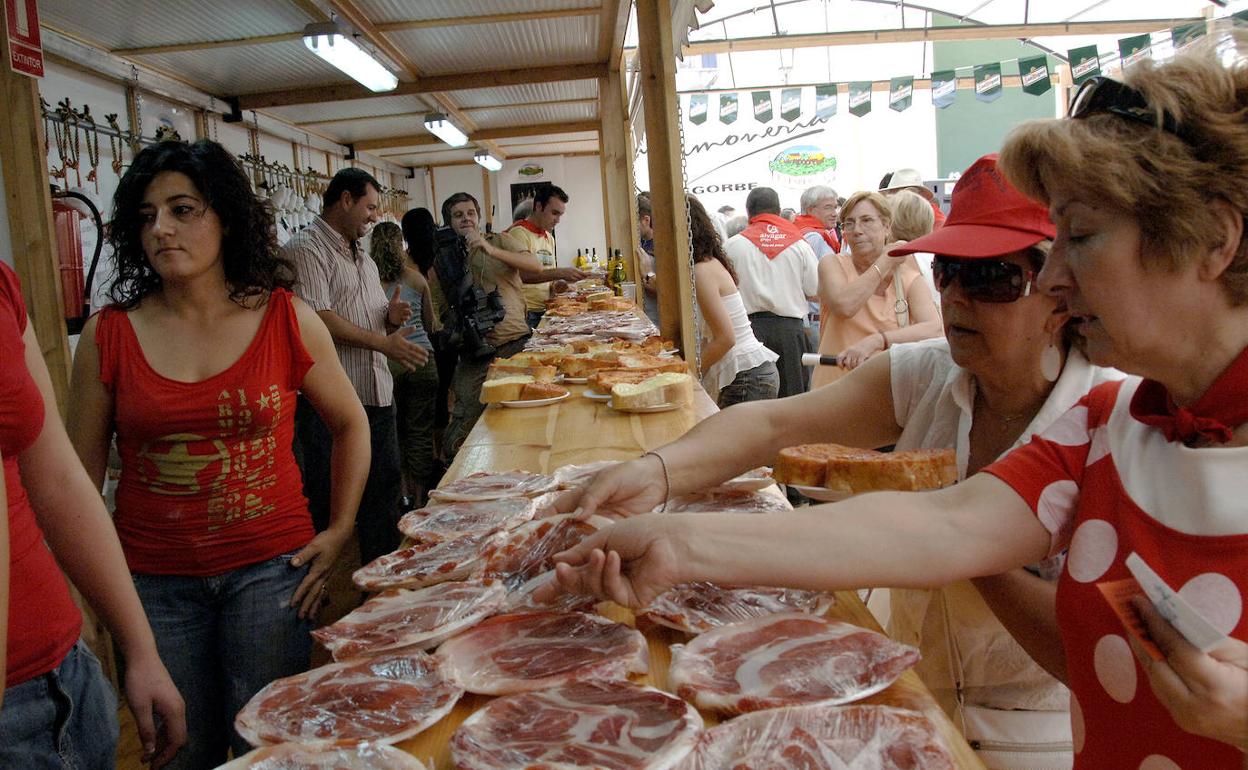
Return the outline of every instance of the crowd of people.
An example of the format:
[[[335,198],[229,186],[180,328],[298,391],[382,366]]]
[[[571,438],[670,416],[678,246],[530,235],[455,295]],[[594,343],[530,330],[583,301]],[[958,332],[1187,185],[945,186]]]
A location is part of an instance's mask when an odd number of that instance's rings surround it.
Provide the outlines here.
[[[1212,45],[1081,85],[1067,119],[1030,122],[961,174],[946,214],[910,168],[843,200],[828,186],[810,187],[788,218],[774,189],[756,186],[744,200],[745,221],[687,196],[703,383],[724,410],[646,457],[607,468],[558,506],[622,518],[559,557],[558,587],[640,607],[670,586],[696,580],[823,589],[893,586],[889,633],[923,649],[920,675],[990,768],[1240,768],[1248,751],[1248,406],[1248,251],[1243,228],[1248,211],[1248,66],[1222,62]],[[109,236],[117,265],[108,306],[89,320],[78,345],[64,425],[14,272],[0,263],[0,450],[6,481],[0,499],[2,645],[0,766],[112,767],[118,728],[113,693],[81,635],[82,619],[59,565],[112,633],[145,758],[155,766],[210,769],[249,749],[232,728],[236,711],[268,682],[306,669],[331,572],[354,537],[363,563],[397,547],[399,513],[422,502],[483,411],[478,396],[491,360],[522,350],[548,298],[586,273],[555,266],[553,235],[570,201],[558,186],[543,187],[503,233],[483,232],[478,200],[459,191],[440,204],[441,229],[423,208],[380,224],[380,184],[363,170],[341,170],[325,189],[323,214],[279,248],[269,207],[256,197],[240,164],[216,142],[163,142],[140,151],[118,185]],[[818,442],[874,447],[955,449],[960,483],[939,492],[874,494],[771,516],[649,514],[671,497],[705,488],[772,460],[782,447]],[[1097,585],[1124,578],[1133,552],[1164,576],[1227,638],[1209,650],[1196,649],[1144,599],[1132,604],[1160,659],[1126,631]],[[647,195],[637,199],[642,250],[653,257],[653,210]],[[99,493],[115,445],[121,470],[111,515]],[[646,310],[657,308],[653,261],[640,276]],[[810,371],[801,357],[816,350],[831,361]]]

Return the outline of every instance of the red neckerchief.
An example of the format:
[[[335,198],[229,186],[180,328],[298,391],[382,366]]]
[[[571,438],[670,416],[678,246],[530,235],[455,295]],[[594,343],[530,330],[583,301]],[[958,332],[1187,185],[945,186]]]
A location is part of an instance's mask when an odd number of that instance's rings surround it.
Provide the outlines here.
[[[1246,348],[1191,407],[1177,407],[1162,383],[1146,379],[1138,386],[1130,405],[1131,415],[1138,421],[1162,429],[1168,441],[1188,442],[1198,436],[1202,436],[1217,444],[1225,444],[1233,438],[1233,428],[1248,421],[1248,349]]]
[[[741,234],[755,245],[769,259],[773,259],[795,242],[802,240],[802,233],[794,224],[780,216],[772,214],[760,214],[751,219],[748,226]]]
[[[929,203],[933,209],[934,215],[934,224],[933,229],[939,229],[945,222],[946,216],[937,204],[933,201],[929,201]]]
[[[540,237],[548,237],[548,233],[535,225],[526,218],[515,221],[512,227],[519,226],[527,230]]]
[[[825,227],[821,221],[815,217],[807,214],[803,214],[796,217],[793,224],[801,229],[803,233],[818,232],[828,245],[835,252],[839,253],[840,249],[840,245],[834,233]]]

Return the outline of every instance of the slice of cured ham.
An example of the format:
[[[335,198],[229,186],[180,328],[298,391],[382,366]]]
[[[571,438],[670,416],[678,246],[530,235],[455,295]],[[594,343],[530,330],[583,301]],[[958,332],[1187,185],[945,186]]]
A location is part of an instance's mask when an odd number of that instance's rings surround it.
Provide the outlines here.
[[[756,768],[770,770],[953,770],[955,764],[937,737],[932,723],[918,712],[884,706],[865,705],[845,706],[812,705],[761,711],[738,717],[704,732],[696,748],[678,766],[678,770],[725,770],[729,768]]]
[[[483,582],[449,582],[417,590],[401,590],[389,591],[370,600],[333,624],[314,630],[311,635],[331,652],[336,660],[345,660],[418,645],[426,649],[433,648],[452,635],[473,625],[498,610],[507,596],[502,581],[490,580]]]
[[[372,745],[366,744],[350,747],[319,748],[291,743],[259,748],[222,766],[217,770],[426,770],[425,765],[411,755],[387,745]]]
[[[604,469],[619,464],[614,460],[606,460],[577,465],[561,466],[554,471],[555,478],[561,488],[568,489],[575,489],[584,486],[598,473]]]
[[[446,677],[437,659],[418,651],[408,653],[329,664],[302,674],[274,681],[257,693],[237,715],[234,726],[242,737],[254,745],[294,742],[313,745],[352,745],[364,742],[390,744],[416,735],[448,713],[465,691]]]
[[[745,491],[721,488],[681,496],[669,500],[666,508],[666,512],[719,512],[742,513],[763,513],[786,512],[791,510],[789,503],[781,495],[752,491]]]
[[[512,770],[516,768],[597,768],[601,770],[665,770],[672,767],[693,748],[703,723],[695,708],[678,698],[658,690],[625,682],[571,682],[554,688],[495,699],[467,719],[452,737],[452,757],[459,770]]]
[[[472,501],[493,500],[512,497],[534,497],[557,489],[557,483],[552,476],[516,470],[507,472],[478,472],[452,482],[430,492],[430,499],[438,501]]]
[[[445,642],[437,652],[449,675],[471,692],[490,695],[501,695],[542,689],[569,681],[619,680],[648,671],[648,650],[644,637],[636,630],[597,615],[548,612],[496,616]]]
[[[674,647],[670,679],[678,694],[703,709],[732,713],[816,702],[831,704],[849,703],[884,689],[919,660],[918,649],[896,643],[884,635],[849,624],[800,613],[787,613],[757,618],[717,628],[694,638],[686,647]]]
[[[518,497],[476,502],[458,502],[432,505],[406,513],[398,522],[399,531],[416,542],[445,539],[468,533],[487,533],[512,529],[534,517],[535,502],[531,498]]]
[[[501,579],[510,589],[516,589],[541,573],[554,568],[553,555],[573,547],[598,528],[593,522],[577,519],[569,515],[558,515],[532,521],[508,534],[502,539],[490,544],[483,553],[484,562],[483,573],[485,577]]]
[[[576,612],[591,612],[597,603],[595,598],[584,595],[559,592],[557,596],[548,602],[540,603],[534,600],[533,595],[537,590],[555,582],[555,571],[551,570],[538,575],[507,595],[502,611],[508,613],[537,612],[541,611]]]
[[[352,577],[356,585],[365,591],[378,591],[393,588],[418,588],[443,582],[459,580],[469,577],[480,564],[483,550],[495,540],[501,538],[501,533],[470,533],[437,541],[417,542],[410,546],[384,555],[355,571]]]
[[[835,602],[831,595],[823,592],[771,587],[722,587],[706,581],[676,586],[657,597],[644,611],[645,616],[660,624],[691,634],[700,634],[715,628],[753,618],[794,611],[821,616]]]

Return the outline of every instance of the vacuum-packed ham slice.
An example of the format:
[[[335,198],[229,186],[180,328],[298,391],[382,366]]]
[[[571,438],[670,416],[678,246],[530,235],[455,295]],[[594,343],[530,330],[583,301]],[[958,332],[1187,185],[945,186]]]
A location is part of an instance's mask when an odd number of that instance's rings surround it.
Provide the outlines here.
[[[438,659],[420,652],[407,653],[329,664],[295,676],[274,681],[257,693],[237,715],[234,726],[240,735],[253,745],[293,742],[312,745],[352,745],[360,743],[393,743],[416,735],[449,712],[465,690],[445,676]]]
[[[488,501],[436,504],[406,513],[397,524],[401,533],[417,542],[446,539],[468,533],[486,533],[512,529],[533,518],[535,507],[534,500],[524,497]]]
[[[552,476],[517,470],[506,472],[478,472],[457,480],[431,491],[430,498],[439,502],[456,501],[474,501],[493,500],[512,497],[534,497],[557,489],[557,483]]]
[[[616,465],[620,461],[606,460],[583,464],[562,466],[554,470],[554,476],[560,487],[564,489],[575,489],[584,486],[598,473],[606,468]]]
[[[506,598],[506,589],[499,580],[480,582],[449,582],[417,590],[401,590],[389,591],[370,600],[333,624],[314,630],[311,635],[331,652],[336,660],[345,660],[418,645],[426,649],[434,647],[454,634],[471,626],[498,610]]]
[[[495,616],[445,642],[437,653],[449,675],[471,692],[489,695],[500,695],[537,690],[575,680],[624,680],[631,674],[648,672],[648,650],[644,637],[633,628],[590,614],[546,612]]]
[[[366,591],[378,591],[393,588],[417,588],[444,582],[466,579],[479,566],[484,549],[497,539],[502,537],[501,533],[482,532],[465,534],[438,541],[417,542],[408,547],[381,556],[353,573],[353,580],[357,586]]]
[[[954,770],[953,760],[937,738],[933,724],[918,712],[884,706],[865,705],[845,706],[810,705],[761,711],[738,717],[705,731],[699,739],[697,747],[678,766],[678,770],[721,770],[743,768],[774,770]]]
[[[773,587],[723,587],[706,581],[676,586],[657,597],[643,612],[650,619],[660,624],[695,635],[726,625],[753,618],[795,611],[820,616],[835,602],[831,595],[823,592]]]
[[[517,589],[508,593],[502,609],[503,613],[542,612],[590,612],[595,607],[597,600],[591,596],[559,592],[557,596],[548,602],[537,602],[533,596],[537,590],[556,582],[555,570],[549,570],[528,581]]]
[[[857,700],[886,688],[919,659],[918,649],[894,642],[886,636],[854,625],[800,613],[787,613],[752,619],[717,628],[694,638],[688,645],[674,647],[669,679],[679,695],[703,709],[734,713],[806,703],[840,704]]]
[[[668,770],[693,748],[703,723],[695,708],[678,698],[658,690],[625,682],[571,682],[551,689],[513,695],[494,700],[467,719],[452,737],[452,757],[459,770],[513,770],[517,768],[596,768],[600,770]]]
[[[516,589],[542,572],[555,568],[551,556],[574,546],[598,528],[595,522],[576,519],[570,515],[558,515],[531,521],[489,545],[483,553],[484,564],[483,573],[484,577],[501,579],[510,589]]]
[[[705,491],[677,497],[669,500],[665,510],[670,513],[709,512],[752,513],[765,513],[786,512],[791,510],[791,506],[782,496],[755,491],[747,491],[727,489],[721,487]]]
[[[410,754],[386,745],[375,745],[363,744],[351,747],[334,747],[320,748],[291,743],[262,747],[221,766],[218,770],[426,770],[426,766]]]

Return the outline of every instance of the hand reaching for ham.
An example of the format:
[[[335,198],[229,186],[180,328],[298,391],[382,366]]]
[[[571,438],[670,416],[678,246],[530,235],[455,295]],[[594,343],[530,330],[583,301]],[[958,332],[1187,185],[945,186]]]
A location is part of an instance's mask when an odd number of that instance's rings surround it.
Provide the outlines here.
[[[308,572],[300,583],[290,601],[290,606],[299,608],[299,618],[315,617],[326,597],[327,585],[330,573],[350,533],[350,529],[342,530],[331,527],[316,535],[291,561],[291,567],[296,568],[309,565]]]
[[[624,517],[647,513],[663,503],[668,490],[661,465],[657,457],[647,456],[631,461],[613,465],[601,471],[579,489],[569,491],[556,500],[555,505],[559,512],[571,512],[579,509],[582,519],[594,514],[610,517]]]
[[[1130,642],[1156,696],[1183,730],[1228,743],[1248,753],[1248,660],[1248,644],[1233,638],[1224,641],[1207,653],[1203,653],[1192,645],[1160,615],[1147,599],[1141,597],[1132,601],[1152,639],[1166,656],[1161,662],[1153,660],[1134,637]]]
[[[683,559],[671,524],[681,518],[647,514],[621,521],[604,528],[571,549],[555,555],[557,584],[542,591],[550,596],[535,596],[539,601],[554,597],[558,592],[591,595],[633,608],[645,607],[659,595],[679,582],[677,566],[689,560]]]

